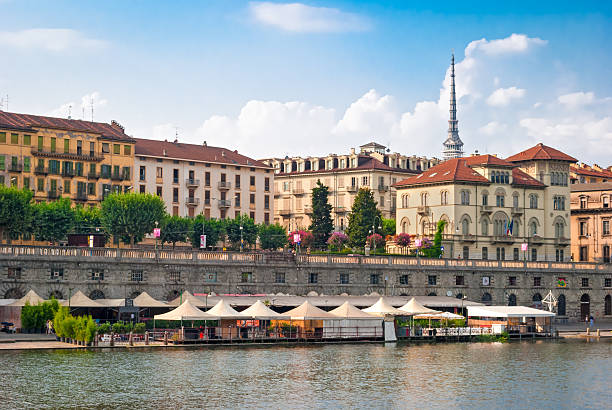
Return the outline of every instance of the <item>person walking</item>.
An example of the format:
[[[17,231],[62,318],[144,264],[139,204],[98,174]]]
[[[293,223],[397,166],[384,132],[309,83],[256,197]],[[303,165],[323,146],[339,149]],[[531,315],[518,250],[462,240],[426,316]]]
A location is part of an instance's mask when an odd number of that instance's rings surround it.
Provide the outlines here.
[[[590,316],[590,327],[592,328],[594,324],[594,320],[593,316]]]

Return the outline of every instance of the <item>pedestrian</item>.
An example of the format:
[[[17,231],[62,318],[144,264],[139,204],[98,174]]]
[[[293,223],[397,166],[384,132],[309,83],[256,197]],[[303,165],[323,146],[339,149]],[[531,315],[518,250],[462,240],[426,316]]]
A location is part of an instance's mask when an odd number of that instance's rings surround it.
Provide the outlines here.
[[[594,321],[594,320],[593,316],[590,316],[590,327],[593,327]]]
[[[589,315],[585,316],[585,323],[587,327],[591,327],[589,325],[589,316],[587,316]]]

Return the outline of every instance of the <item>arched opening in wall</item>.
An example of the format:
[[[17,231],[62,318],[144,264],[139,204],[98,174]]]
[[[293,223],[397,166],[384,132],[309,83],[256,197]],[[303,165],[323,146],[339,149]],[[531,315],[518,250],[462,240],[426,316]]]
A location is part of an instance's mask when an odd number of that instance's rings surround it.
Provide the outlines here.
[[[604,315],[612,315],[612,296],[610,295],[606,295],[604,299]]]
[[[508,306],[517,306],[517,299],[515,294],[510,294],[508,297]]]
[[[583,294],[580,299],[580,309],[581,315],[580,319],[583,320],[590,316],[590,298],[588,294]]]
[[[542,297],[540,293],[535,293],[532,297],[532,302],[533,302],[532,306],[536,308],[541,308],[542,306]]]
[[[24,295],[23,291],[19,288],[11,288],[5,292],[4,298],[7,299],[19,299],[23,297]]]
[[[462,293],[458,293],[456,296],[457,299],[463,299],[463,295]]]
[[[104,293],[100,290],[98,289],[96,289],[89,293],[89,298],[93,300],[102,299],[106,298],[105,297]]]
[[[171,301],[175,299],[180,296],[181,292],[177,290],[172,290],[168,292],[166,299],[167,301]]]
[[[134,299],[139,296],[142,292],[140,291],[135,291],[131,293],[129,297],[130,299]]]
[[[436,296],[438,295],[434,292],[430,292],[427,296]]]
[[[61,291],[57,290],[54,290],[49,293],[49,299],[53,298],[59,300],[64,299],[63,294]]]
[[[566,314],[566,299],[564,295],[562,293],[557,299],[557,315],[560,316],[565,316]]]
[[[481,302],[486,305],[490,306],[492,303],[492,298],[491,294],[487,293],[484,293],[481,298]]]

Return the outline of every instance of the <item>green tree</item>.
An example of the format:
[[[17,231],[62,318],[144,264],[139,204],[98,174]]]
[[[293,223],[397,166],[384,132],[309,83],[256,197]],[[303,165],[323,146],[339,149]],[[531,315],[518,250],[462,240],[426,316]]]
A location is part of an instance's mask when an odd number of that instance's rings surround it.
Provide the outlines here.
[[[377,228],[382,221],[380,210],[377,209],[377,205],[372,192],[367,188],[361,188],[356,195],[349,217],[347,232],[350,245],[356,247],[363,247],[370,232],[373,225],[377,234],[381,231]]]
[[[75,218],[74,232],[81,234],[87,234],[96,232],[96,228],[102,227],[101,215],[101,211],[99,207],[85,207],[79,204],[74,208]]]
[[[439,258],[442,254],[442,241],[444,229],[447,223],[446,221],[442,219],[438,221],[436,233],[435,232],[433,243],[431,247],[422,250],[424,256],[426,257]]]
[[[11,239],[26,231],[31,220],[32,211],[30,203],[32,198],[32,191],[26,189],[22,190],[12,187],[7,187],[1,184],[0,189],[0,241],[1,243],[4,232],[6,231],[9,244]]]
[[[186,242],[191,237],[192,219],[178,216],[171,216],[167,215],[162,222],[161,227],[161,234],[160,239],[163,247],[163,243],[171,243],[174,250],[176,242]]]
[[[394,219],[389,219],[383,218],[382,221],[382,232],[381,234],[384,239],[388,236],[394,236],[396,231],[396,220]]]
[[[239,216],[234,219],[225,219],[225,230],[228,239],[234,249],[240,249],[241,237],[244,242],[243,247],[248,245],[249,247],[255,245],[257,237],[258,231],[257,225],[253,222],[255,221],[247,215],[244,214]],[[242,225],[242,235],[240,228]]]
[[[43,241],[47,241],[55,243],[66,238],[67,233],[71,231],[75,224],[75,212],[71,205],[70,199],[66,198],[61,198],[56,201],[48,202],[43,202],[33,205],[33,214],[32,218],[33,226],[33,232],[36,240]]]
[[[328,202],[329,191],[328,187],[322,184],[320,180],[317,180],[317,186],[312,189],[312,211],[311,224],[309,228],[313,235],[314,239],[313,247],[322,249],[327,247],[327,241],[333,230],[333,222],[331,216],[332,205]]]
[[[215,246],[225,233],[223,221],[215,219],[207,219],[200,213],[193,221],[191,239],[192,248],[200,248],[200,235],[206,235],[206,242],[207,248],[211,248]]]
[[[259,235],[260,245],[262,249],[273,249],[271,250],[282,248],[287,245],[287,235],[286,231],[284,227],[278,224],[261,224],[259,227]]]
[[[143,239],[145,234],[152,232],[156,225],[155,222],[162,222],[165,216],[165,205],[162,199],[157,196],[151,194],[129,193],[123,194],[111,194],[102,202],[101,213],[101,221],[107,232],[116,238],[120,238],[124,243],[128,243],[132,246]]]

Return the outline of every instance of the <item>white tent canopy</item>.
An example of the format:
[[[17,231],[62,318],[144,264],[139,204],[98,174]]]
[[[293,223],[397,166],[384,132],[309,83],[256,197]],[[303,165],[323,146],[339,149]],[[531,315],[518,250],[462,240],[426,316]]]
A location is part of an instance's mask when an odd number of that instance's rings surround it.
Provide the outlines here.
[[[464,319],[464,316],[456,314],[449,312],[441,312],[439,313],[417,315],[416,314],[415,319],[445,319],[449,320],[460,319]]]
[[[204,301],[188,292],[189,291],[184,291],[183,293],[173,300],[167,303],[167,305],[172,306],[178,306],[184,302],[184,301],[188,300],[190,301],[192,305],[199,307],[206,307],[206,305],[205,301]]]
[[[157,300],[152,297],[146,292],[143,292],[133,299],[134,306],[141,308],[168,307],[168,304]]]
[[[12,306],[21,307],[25,306],[27,302],[28,304],[34,306],[44,302],[45,300],[37,294],[34,290],[31,290],[26,293],[26,295],[19,299],[9,304],[8,306]]]
[[[115,299],[97,299],[96,302],[101,304],[107,307],[121,307],[125,306],[125,299],[121,298],[117,298]]]
[[[547,311],[521,306],[468,306],[467,308],[469,317],[492,317],[499,318],[522,317],[552,317],[556,314]]]
[[[187,320],[217,320],[220,318],[202,311],[192,304],[189,300],[185,300],[180,306],[173,310],[163,314],[153,316],[155,320],[168,320],[172,321]]]
[[[411,298],[407,303],[398,309],[404,312],[408,315],[419,315],[428,314],[428,315],[441,313],[441,312],[428,308],[417,302],[415,298]]]
[[[297,307],[284,313],[284,315],[290,316],[292,320],[314,320],[335,319],[339,319],[330,313],[323,310],[313,305],[308,301],[306,301]]]
[[[352,305],[347,301],[340,306],[335,309],[331,310],[329,313],[339,318],[348,319],[375,319],[380,320],[379,316],[367,313],[359,309]]]
[[[61,304],[64,306],[69,306],[72,308],[78,308],[76,307],[85,308],[103,308],[107,306],[96,301],[91,299],[84,294],[79,290],[71,297],[69,301],[63,301]]]
[[[369,307],[361,310],[364,312],[376,315],[377,316],[393,315],[398,316],[407,316],[408,314],[404,311],[395,308],[385,301],[384,297],[380,297],[376,303]]]
[[[272,320],[276,320],[289,319],[290,316],[277,313],[264,304],[261,300],[258,300],[248,308],[241,312],[240,311],[240,315],[245,318],[251,319]]]
[[[239,312],[234,309],[222,299],[218,303],[206,312],[208,314],[219,317],[221,319],[243,319],[244,317]]]

